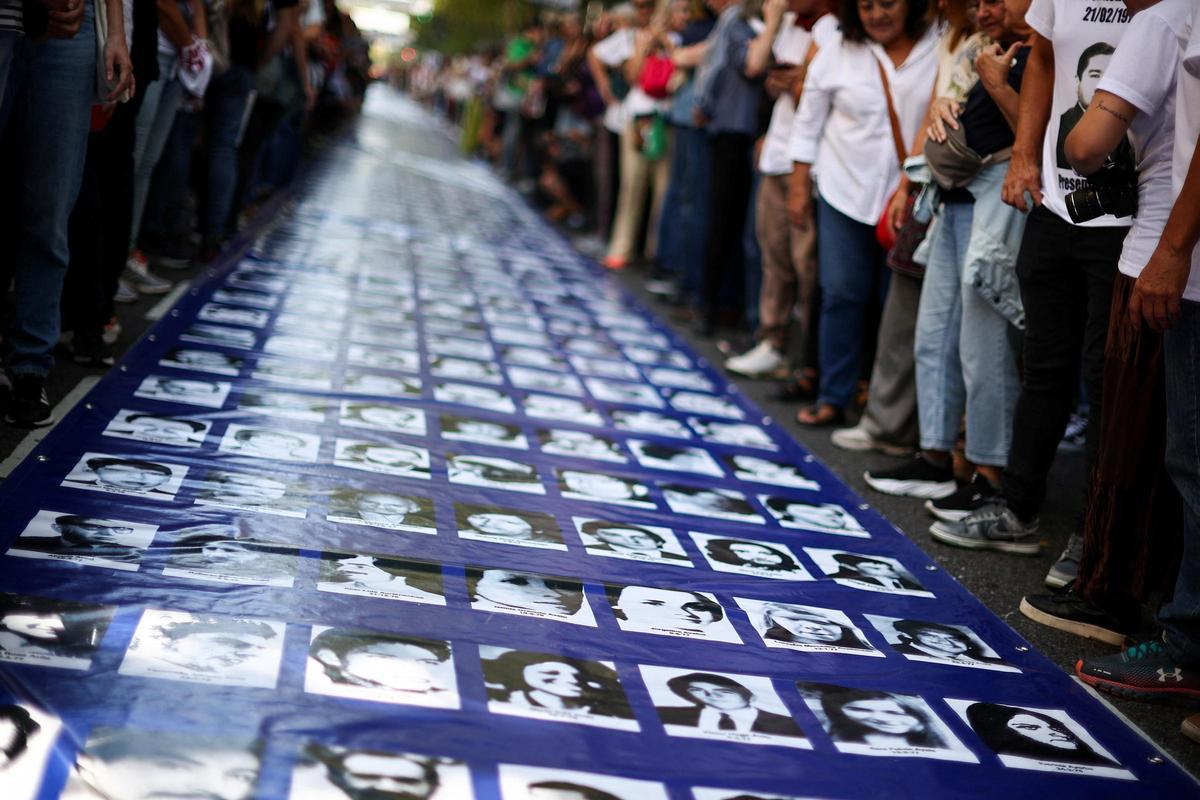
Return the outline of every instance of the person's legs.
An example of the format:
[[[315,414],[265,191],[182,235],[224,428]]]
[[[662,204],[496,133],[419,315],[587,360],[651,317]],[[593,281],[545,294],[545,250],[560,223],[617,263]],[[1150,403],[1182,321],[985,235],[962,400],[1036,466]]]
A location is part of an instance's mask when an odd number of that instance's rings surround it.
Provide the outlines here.
[[[139,115],[137,144],[135,150],[135,177],[131,227],[129,245],[131,250],[137,246],[142,219],[153,174],[174,125],[174,120],[182,98],[182,86],[177,79],[167,79],[160,77],[148,91]],[[171,73],[176,56],[159,53],[159,74],[163,76]]]
[[[621,136],[621,163],[617,210],[606,261],[612,267],[623,266],[632,258],[639,227],[645,206],[645,199],[649,177],[649,163],[639,149],[635,122],[630,120]]]
[[[680,296],[686,300],[696,302],[700,290],[711,200],[712,166],[707,134],[700,128],[687,128],[683,138],[688,152],[687,198],[683,207],[682,240],[681,251],[684,267]]]
[[[219,76],[214,77],[206,94],[207,130],[207,182],[201,223],[202,231],[209,254],[224,237],[231,211],[237,182],[238,160],[237,153],[238,137],[252,86],[251,74],[240,67],[234,66]]]
[[[651,205],[644,254],[649,261],[659,257],[660,241],[658,237],[666,197],[670,182],[670,170],[675,143],[672,132],[667,130],[667,150],[658,160],[648,164],[648,177],[651,187]]]
[[[11,110],[13,97],[18,83],[19,64],[20,52],[24,37],[14,31],[6,30],[0,30],[0,137],[4,133]]]
[[[751,174],[749,156],[750,137],[739,134],[719,134],[711,138],[711,162],[710,219],[714,224],[708,226],[701,297],[702,333],[711,335],[715,330],[727,279],[732,278],[733,289],[728,296],[741,297],[742,240],[751,185]]]
[[[751,331],[756,330],[759,324],[759,298],[762,280],[761,253],[757,239],[756,204],[751,200],[757,196],[758,186],[761,178],[751,160],[748,164],[748,170],[751,177],[750,190],[747,196],[747,206],[746,217],[740,237],[743,261],[742,271],[744,287],[742,309],[745,323]]]
[[[687,151],[683,142],[683,135],[679,126],[672,126],[672,137],[674,144],[669,162],[668,172],[657,232],[657,262],[665,275],[677,276],[681,273],[680,254],[681,226],[682,218],[681,207],[685,194],[684,187]]]
[[[171,133],[165,144],[153,177],[142,223],[142,240],[152,241],[161,251],[171,252],[174,248],[170,240],[181,232],[181,220],[188,191],[188,178],[190,170],[192,151],[199,133],[200,117],[197,111],[181,108],[176,115]]]
[[[765,176],[760,180],[756,209],[756,229],[761,253],[762,279],[759,301],[759,320],[758,339],[766,343],[778,354],[785,350],[786,338],[797,293],[798,271],[792,260],[793,248],[792,228],[787,213],[787,176]]]
[[[822,199],[818,199],[816,215],[819,272],[822,295],[819,350],[820,354],[821,381],[818,403],[844,410],[852,401],[859,372],[864,320],[866,308],[880,281],[885,280],[882,250],[875,239],[873,226],[856,221],[838,211]]]
[[[81,183],[95,82],[95,37],[92,6],[85,3],[84,20],[75,38],[27,42],[23,81],[16,100],[14,123],[22,126],[20,160],[24,166],[19,181],[18,230],[14,248],[14,313],[6,340],[8,370],[14,381],[14,392],[7,419],[25,426],[45,424],[52,420],[41,382],[53,366],[52,351],[59,337],[61,289],[69,261],[68,223]]]

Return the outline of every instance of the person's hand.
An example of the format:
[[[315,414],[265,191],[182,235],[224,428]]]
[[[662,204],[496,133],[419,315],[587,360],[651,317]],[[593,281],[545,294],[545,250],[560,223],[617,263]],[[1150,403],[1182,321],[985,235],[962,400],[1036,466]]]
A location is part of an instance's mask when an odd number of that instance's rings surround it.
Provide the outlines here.
[[[610,88],[606,87],[602,87],[599,89],[601,98],[606,108],[617,102]]]
[[[886,210],[888,225],[894,234],[898,234],[907,214],[909,196],[911,189],[907,181],[902,181],[901,186],[893,195]]]
[[[1002,188],[1002,198],[1003,202],[1023,212],[1028,212],[1032,210],[1026,200],[1026,193],[1030,195],[1035,206],[1043,203],[1040,169],[1034,157],[1014,151]]]
[[[82,24],[84,13],[84,5],[83,0],[65,0],[65,2],[57,2],[52,1],[46,3],[47,11],[47,22],[46,36],[50,38],[68,39],[74,37],[78,32]]]
[[[796,83],[804,78],[806,70],[803,65],[795,65],[782,68],[768,70],[765,82],[765,89],[773,96],[778,96],[786,93],[791,94]]]
[[[1160,332],[1167,330],[1175,324],[1180,314],[1181,299],[1189,279],[1191,264],[1190,254],[1178,252],[1161,241],[1136,281],[1130,298],[1129,311],[1129,321],[1137,329],[1143,322],[1151,329]]]
[[[763,21],[769,28],[772,27],[778,28],[782,20],[783,15],[788,9],[788,0],[765,0],[762,10]]]
[[[122,102],[133,94],[135,90],[135,80],[131,60],[123,37],[115,36],[110,36],[106,38],[104,55],[105,77],[108,85],[113,85],[113,89],[105,99],[109,103]]]
[[[812,224],[812,189],[797,171],[792,173],[788,180],[788,188],[786,208],[788,217],[791,225],[799,230],[807,230]]]
[[[975,67],[984,88],[990,92],[1006,85],[1013,61],[1022,43],[1017,41],[1006,51],[1002,51],[999,45],[994,43],[980,51],[975,60]]]
[[[947,127],[955,130],[959,129],[958,115],[962,112],[959,104],[951,98],[938,97],[930,107],[930,123],[927,130],[928,137],[938,144],[945,142],[948,137]]]

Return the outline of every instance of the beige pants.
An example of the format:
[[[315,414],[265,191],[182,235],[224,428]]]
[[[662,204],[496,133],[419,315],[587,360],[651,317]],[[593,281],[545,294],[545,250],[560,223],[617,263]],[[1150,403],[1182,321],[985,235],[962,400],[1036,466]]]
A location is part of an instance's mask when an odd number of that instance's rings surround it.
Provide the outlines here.
[[[809,306],[817,281],[815,223],[802,230],[791,225],[787,212],[788,176],[764,176],[760,179],[756,210],[756,234],[761,251],[762,279],[760,294],[760,324],[758,339],[767,341],[778,350],[784,349],[794,308],[798,301],[801,311],[801,322],[806,336],[809,332]]]
[[[668,184],[670,159],[670,148],[656,161],[647,160],[640,151],[634,121],[629,121],[621,136],[620,183],[615,219],[608,252],[610,258],[633,259],[636,241],[645,207],[646,190],[652,186],[653,198],[646,238],[645,256],[650,259],[656,254],[658,221]]]

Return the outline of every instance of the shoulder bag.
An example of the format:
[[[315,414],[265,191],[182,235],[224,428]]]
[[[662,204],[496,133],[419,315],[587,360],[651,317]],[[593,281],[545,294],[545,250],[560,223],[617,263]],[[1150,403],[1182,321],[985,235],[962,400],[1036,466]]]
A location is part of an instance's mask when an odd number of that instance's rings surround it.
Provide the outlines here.
[[[912,210],[916,194],[910,191],[899,231],[893,231],[888,218],[888,211],[895,193],[890,197],[876,226],[876,237],[881,246],[888,252],[887,259],[888,266],[894,271],[914,277],[923,277],[924,266],[914,260],[913,255],[924,238],[928,227],[928,221],[920,222],[913,218]],[[886,71],[881,61],[876,58],[879,75],[884,91],[897,162],[902,174],[906,157],[906,150]]]

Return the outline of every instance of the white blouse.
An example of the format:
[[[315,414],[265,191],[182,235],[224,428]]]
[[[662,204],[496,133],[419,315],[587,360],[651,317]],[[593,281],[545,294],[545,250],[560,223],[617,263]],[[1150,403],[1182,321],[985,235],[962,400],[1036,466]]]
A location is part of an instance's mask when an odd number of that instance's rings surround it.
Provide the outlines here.
[[[811,163],[820,196],[841,213],[866,224],[873,224],[880,218],[888,198],[898,185],[900,171],[877,63],[883,63],[888,78],[907,151],[911,151],[926,114],[938,67],[936,45],[941,31],[933,26],[918,41],[903,64],[897,69],[877,43],[850,43],[839,38],[822,48],[811,64],[789,142],[789,155],[794,162]]]

